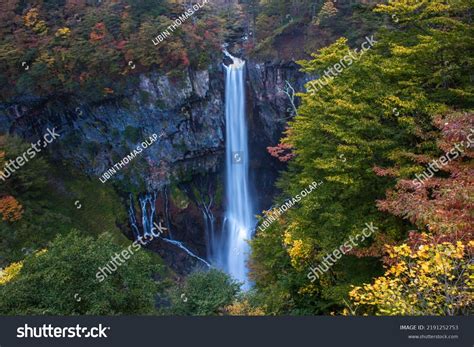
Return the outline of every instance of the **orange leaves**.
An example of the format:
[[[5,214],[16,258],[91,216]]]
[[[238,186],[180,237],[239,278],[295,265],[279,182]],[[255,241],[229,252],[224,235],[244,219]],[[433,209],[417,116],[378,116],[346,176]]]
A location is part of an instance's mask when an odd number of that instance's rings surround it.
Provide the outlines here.
[[[2,221],[13,222],[20,220],[23,213],[23,209],[21,204],[11,195],[5,195],[0,197],[0,213],[2,216]],[[3,168],[5,159],[5,152],[0,150],[0,164]],[[1,135],[0,140],[5,141],[5,137]],[[2,142],[0,145],[4,146]]]
[[[394,168],[383,168],[376,166],[374,166],[373,169],[374,173],[378,176],[382,176],[380,177],[386,176],[393,177],[397,177],[398,173],[398,170]]]
[[[31,8],[23,18],[24,24],[35,32],[39,34],[46,34],[48,29],[45,21],[39,19],[39,13],[38,9],[34,8]]]
[[[273,147],[267,147],[267,151],[269,152],[271,156],[275,157],[282,162],[286,162],[293,158],[295,155],[292,151],[292,145],[285,143],[279,143],[277,146]]]
[[[0,212],[2,216],[3,221],[14,222],[20,220],[23,213],[23,208],[21,204],[12,196],[8,195],[0,198]]]
[[[391,237],[385,234],[377,233],[374,237],[374,241],[369,247],[365,248],[355,248],[347,252],[347,253],[355,256],[360,258],[365,257],[382,257],[385,253],[385,249],[387,245],[391,245],[395,243],[395,240],[391,239]]]
[[[90,41],[94,42],[101,41],[106,35],[106,28],[104,23],[102,22],[100,22],[96,24],[90,34]]]
[[[86,72],[82,72],[79,77],[79,82],[80,80],[81,84],[87,80],[90,76],[90,74]]]
[[[128,41],[126,40],[121,40],[115,43],[115,45],[116,49],[120,50],[124,50],[126,46],[128,43]]]
[[[25,16],[23,17],[24,23],[27,27],[31,27],[37,22],[38,18],[38,10],[34,8],[30,10],[29,10]]]

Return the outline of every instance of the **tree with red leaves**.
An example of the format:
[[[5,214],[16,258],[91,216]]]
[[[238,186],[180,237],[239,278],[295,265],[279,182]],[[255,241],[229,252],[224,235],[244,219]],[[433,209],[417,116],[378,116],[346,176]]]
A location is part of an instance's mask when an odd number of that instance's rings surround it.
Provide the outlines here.
[[[272,147],[271,146],[267,147],[267,150],[271,156],[276,157],[279,161],[283,162],[287,162],[296,156],[296,155],[293,150],[293,145],[286,141],[285,137],[281,139],[281,141],[276,146]],[[291,130],[288,126],[285,131],[285,133],[288,137],[291,133]]]
[[[474,117],[472,113],[465,113],[461,115],[454,113],[442,118],[436,119],[435,124],[441,131],[440,137],[437,142],[438,148],[447,153],[456,148],[460,148],[460,155],[446,164],[439,166],[439,172],[424,180],[421,185],[417,180],[400,179],[394,189],[388,191],[385,200],[378,201],[378,206],[380,210],[388,212],[408,220],[414,224],[421,230],[429,231],[437,243],[459,241],[466,243],[473,238],[474,220],[472,213],[474,206],[474,168],[471,161],[474,156],[473,144],[469,140],[474,140]],[[412,155],[413,160],[421,164],[425,164],[435,158],[429,158],[425,155]],[[424,242],[418,237],[419,233],[414,232],[410,234],[410,243],[414,246]],[[383,175],[386,170],[376,170],[378,175]]]

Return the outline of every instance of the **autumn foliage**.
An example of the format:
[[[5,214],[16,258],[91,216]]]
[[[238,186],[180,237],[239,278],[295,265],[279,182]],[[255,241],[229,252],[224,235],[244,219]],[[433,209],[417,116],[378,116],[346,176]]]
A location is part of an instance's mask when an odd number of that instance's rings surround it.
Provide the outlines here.
[[[436,0],[408,1],[395,0],[375,6],[372,14],[398,19],[398,25],[390,24],[373,33],[378,43],[317,92],[301,92],[297,116],[291,120],[279,145],[267,148],[271,155],[289,165],[276,184],[283,192],[276,202],[297,194],[306,182],[316,179],[325,181],[320,189],[285,214],[285,218],[263,230],[258,230],[252,242],[251,274],[260,292],[265,294],[267,312],[275,314],[324,314],[343,311],[349,297],[357,307],[357,314],[440,315],[466,314],[472,304],[472,249],[474,222],[474,184],[473,151],[469,140],[474,140],[473,92],[471,74],[473,67],[468,53],[474,49],[473,42],[464,39],[473,28],[470,19],[470,2],[466,0],[451,2]],[[311,59],[298,61],[308,78],[317,81],[327,69],[344,60],[354,45],[349,38],[342,37],[312,54]],[[308,270],[361,232],[364,224],[373,221],[379,231],[356,245],[315,281],[308,281]],[[435,160],[442,164],[421,182],[417,180]],[[340,15],[329,12],[328,22]],[[449,151],[450,159],[441,161]],[[349,293],[350,284],[356,288]]]
[[[2,221],[13,222],[20,220],[23,213],[23,208],[21,204],[12,196],[5,196],[0,198],[0,212],[2,215]]]
[[[160,69],[161,73],[180,73],[189,66],[200,69],[206,68],[220,52],[222,40],[223,25],[220,19],[203,8],[158,46],[153,45],[152,39],[171,24],[176,17],[185,11],[185,6],[158,0],[145,5],[141,2],[111,1],[94,2],[79,0],[68,0],[64,5],[42,2],[31,4],[14,0],[0,3],[0,17],[4,20],[0,25],[0,33],[4,34],[0,46],[0,96],[7,101],[16,95],[31,94],[39,96],[63,95],[75,94],[93,101],[120,95],[128,81],[123,76],[153,69]],[[101,93],[104,88],[114,89],[115,95]],[[130,70],[128,61],[133,61],[138,69]]]
[[[272,146],[267,147],[267,150],[270,155],[278,159],[279,161],[283,162],[287,162],[296,156],[294,152],[294,146],[289,142],[287,137],[284,137],[277,145],[272,147]],[[291,136],[291,128],[287,127],[285,131],[286,136]]]
[[[354,311],[360,314],[365,313],[380,315],[450,315],[469,314],[474,302],[474,296],[471,291],[474,285],[473,261],[474,241],[471,241],[466,245],[459,241],[455,243],[447,242],[437,243],[429,242],[419,246],[414,251],[406,244],[388,247],[389,258],[393,260],[391,265],[387,266],[385,274],[375,279],[373,283],[355,287],[351,291],[349,295],[356,307]],[[425,234],[424,237],[427,241],[431,237]]]
[[[0,285],[6,284],[7,283],[17,276],[20,272],[23,266],[23,262],[21,260],[20,262],[16,262],[12,263],[2,270],[0,270]]]
[[[286,162],[293,158],[295,155],[292,151],[292,146],[289,144],[284,143],[280,143],[276,145],[278,146],[271,147],[267,147],[267,149],[270,155],[277,158],[278,160],[282,162]]]
[[[463,152],[458,158],[451,161],[446,165],[442,166],[438,174],[424,180],[421,186],[418,181],[407,179],[399,180],[395,188],[388,191],[386,199],[378,201],[378,206],[381,210],[409,220],[421,230],[427,230],[435,236],[438,242],[447,241],[455,242],[459,240],[465,243],[473,238],[474,218],[472,212],[474,208],[474,167],[471,160],[474,156],[473,145],[469,146],[468,136],[474,132],[474,113],[458,114],[454,113],[442,118],[438,117],[435,122],[440,129],[440,136],[437,142],[441,154],[454,149],[456,144],[464,144],[460,147]],[[422,164],[435,158],[412,154],[409,158]],[[474,140],[474,134],[470,137]]]

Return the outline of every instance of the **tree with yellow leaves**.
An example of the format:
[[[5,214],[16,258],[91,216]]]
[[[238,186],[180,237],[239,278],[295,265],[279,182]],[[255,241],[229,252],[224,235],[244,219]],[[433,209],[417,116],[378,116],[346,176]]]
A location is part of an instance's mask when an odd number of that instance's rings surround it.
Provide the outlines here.
[[[338,12],[338,10],[334,4],[335,3],[331,0],[327,0],[322,7],[320,11],[315,19],[315,25],[319,25],[323,23],[330,18],[335,16]]]
[[[71,35],[71,31],[68,27],[64,27],[59,29],[58,29],[55,34],[55,36],[61,38],[65,38]]]
[[[23,261],[19,261],[21,262],[16,262],[12,263],[4,269],[0,271],[0,286],[9,282],[19,274],[23,266]]]
[[[259,307],[255,307],[250,303],[248,299],[244,299],[239,301],[235,301],[232,305],[225,307],[224,312],[225,315],[238,316],[261,316],[265,315],[265,313],[263,309]]]
[[[35,32],[40,35],[46,35],[48,31],[48,29],[47,25],[45,21],[39,19],[39,10],[36,8],[31,8],[26,14],[23,18],[25,26],[29,28]]]
[[[473,263],[473,257],[474,241],[465,244],[459,241],[455,243],[448,242],[423,244],[414,249],[407,244],[387,247],[389,257],[387,261],[387,269],[384,275],[375,279],[372,284],[365,284],[361,287],[354,287],[349,296],[359,313],[381,315],[449,315],[468,314],[472,307],[474,296],[472,289],[474,284]],[[425,233],[424,238],[430,238]]]

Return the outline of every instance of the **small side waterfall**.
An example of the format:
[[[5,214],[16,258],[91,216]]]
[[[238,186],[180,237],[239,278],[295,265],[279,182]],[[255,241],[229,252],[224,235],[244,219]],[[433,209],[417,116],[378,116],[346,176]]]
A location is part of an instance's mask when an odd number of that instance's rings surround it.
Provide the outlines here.
[[[144,236],[148,236],[152,237],[152,229],[154,221],[156,208],[156,192],[148,193],[144,195],[144,196],[140,198],[140,202],[142,214],[142,223],[144,234]]]
[[[181,187],[196,205],[202,213],[204,225],[204,233],[206,248],[206,258],[212,265],[219,268],[223,268],[222,262],[219,262],[222,246],[220,242],[220,235],[216,234],[216,219],[212,210],[214,203],[214,193],[212,187],[208,182],[202,182],[202,186],[198,184],[200,188],[191,185]]]
[[[141,233],[137,221],[134,206],[132,193],[130,196],[130,204],[128,213],[129,213],[130,224],[136,240],[140,237],[145,238],[153,235],[151,233],[155,217],[156,205],[156,192],[148,193],[138,198],[141,211],[142,219],[142,229]]]
[[[135,241],[140,235],[141,237],[137,222],[134,207],[133,200],[133,196],[130,192],[129,198],[130,196],[130,200],[129,204],[130,204],[128,212],[130,221],[131,228],[133,233]]]
[[[216,253],[218,250],[218,243],[216,238],[217,236],[215,233],[215,218],[211,209],[213,202],[213,197],[210,197],[209,203],[207,203],[201,197],[201,201],[198,201],[198,206],[202,213],[204,222],[207,254],[207,259],[214,261],[216,257]]]
[[[130,224],[136,240],[140,238],[147,240],[153,240],[154,236],[152,232],[153,227],[157,228],[155,221],[157,192],[152,193],[147,193],[143,196],[139,196],[139,204],[141,209],[142,221],[142,232],[140,232],[135,213],[132,194],[130,194],[130,201],[129,214]],[[181,249],[189,255],[203,263],[208,267],[212,266],[204,259],[200,257],[187,248],[184,243],[173,239],[167,229],[169,237],[161,235],[158,238]],[[155,229],[155,235],[158,233]],[[165,195],[165,199],[167,199],[167,195]]]
[[[171,220],[169,208],[169,203],[168,188],[166,185],[163,189],[164,208],[165,220],[166,226],[168,229],[168,234],[170,239],[172,240],[173,238],[171,227],[171,223],[170,220]]]
[[[211,267],[211,264],[210,264],[204,259],[198,256],[192,252],[187,248],[186,248],[182,242],[161,237],[162,240],[166,242],[174,245],[178,247],[184,251],[190,256],[204,263],[206,266]]]
[[[223,257],[225,270],[234,278],[244,283],[243,290],[251,288],[247,275],[248,271],[246,264],[249,248],[247,241],[251,238],[253,229],[255,225],[255,220],[252,200],[250,194],[248,141],[245,108],[244,69],[245,65],[244,61],[231,55],[226,51],[223,52],[234,62],[229,66],[225,66],[226,72],[225,97],[226,137],[226,173],[225,182],[227,205],[223,226],[223,235],[225,242]]]

